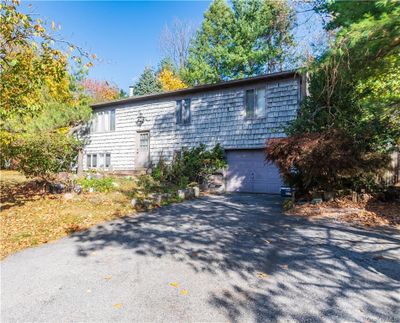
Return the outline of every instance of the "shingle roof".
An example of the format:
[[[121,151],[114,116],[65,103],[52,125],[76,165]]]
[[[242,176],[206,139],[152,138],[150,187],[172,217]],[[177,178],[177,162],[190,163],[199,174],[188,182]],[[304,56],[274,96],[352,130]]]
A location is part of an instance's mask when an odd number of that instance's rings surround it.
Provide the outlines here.
[[[120,105],[128,103],[134,103],[142,101],[164,98],[168,97],[184,95],[213,90],[223,89],[231,87],[246,85],[263,81],[272,80],[284,79],[292,77],[294,78],[300,76],[299,72],[295,70],[290,71],[286,71],[274,73],[267,74],[248,78],[244,78],[235,80],[203,85],[172,91],[132,97],[111,101],[106,102],[98,103],[91,105],[92,108],[99,108],[111,106]]]

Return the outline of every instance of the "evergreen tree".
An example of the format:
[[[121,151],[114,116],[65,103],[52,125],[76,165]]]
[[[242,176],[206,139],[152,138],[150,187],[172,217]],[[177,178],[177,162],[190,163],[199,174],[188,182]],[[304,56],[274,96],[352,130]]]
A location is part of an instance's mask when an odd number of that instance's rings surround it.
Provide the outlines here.
[[[135,96],[137,96],[162,92],[162,86],[151,67],[146,67],[143,72],[139,79],[134,85],[133,92]]]
[[[358,2],[355,7],[353,2],[341,1],[321,1],[317,2],[317,11],[328,14],[331,18],[325,29],[335,31],[335,38],[328,46],[327,50],[306,69],[310,72],[310,81],[308,85],[309,95],[301,107],[298,116],[286,130],[289,137],[270,140],[267,149],[267,158],[276,163],[287,182],[296,186],[297,191],[308,190],[327,190],[349,188],[356,190],[364,189],[371,190],[379,183],[379,178],[390,164],[390,153],[400,146],[400,5],[395,1]]]
[[[321,2],[317,10],[327,13],[334,18],[325,26],[329,30],[335,29],[336,33],[335,39],[330,45],[327,51],[310,66],[311,78],[309,84],[309,98],[300,110],[300,114],[290,130],[291,134],[322,131],[329,128],[340,128],[364,144],[368,149],[384,151],[389,150],[400,143],[400,40],[400,5],[394,1],[359,2],[357,7],[353,10],[349,9],[351,4],[341,1]]]
[[[201,28],[189,50],[188,66],[183,72],[183,76],[188,83],[211,83],[226,80],[253,76],[281,69],[285,59],[284,52],[293,42],[293,38],[290,32],[294,21],[294,17],[286,2],[259,0],[244,1],[238,0],[233,0],[231,8],[225,0],[215,0],[205,14]]]

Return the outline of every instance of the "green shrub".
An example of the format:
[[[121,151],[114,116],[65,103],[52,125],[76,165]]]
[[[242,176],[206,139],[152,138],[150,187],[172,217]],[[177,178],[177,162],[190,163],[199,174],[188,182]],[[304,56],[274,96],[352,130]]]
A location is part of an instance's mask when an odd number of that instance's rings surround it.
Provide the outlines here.
[[[180,153],[175,154],[172,162],[168,165],[162,156],[161,156],[157,165],[153,168],[152,175],[153,178],[162,182],[168,182],[179,187],[185,187],[190,183],[194,182],[198,184],[204,183],[214,172],[226,166],[224,151],[218,143],[212,150],[207,150],[205,144],[200,144],[199,146],[189,149],[185,149]]]
[[[78,184],[81,185],[84,191],[89,191],[91,187],[94,191],[99,192],[107,192],[111,191],[114,187],[113,183],[113,179],[110,177],[105,177],[103,178],[83,178],[78,180]]]
[[[152,177],[156,180],[161,182],[166,180],[166,176],[168,171],[168,166],[165,161],[163,156],[161,155],[158,163],[156,167],[153,168],[152,173]]]
[[[142,174],[144,175],[139,175],[136,182],[136,195],[146,196],[149,194],[159,192],[161,191],[161,186],[160,182],[152,177],[153,176]]]
[[[294,207],[294,203],[292,199],[284,199],[282,203],[282,208],[283,206],[284,211],[287,211],[293,208]]]
[[[57,173],[70,170],[72,165],[76,162],[77,155],[82,143],[77,140],[72,136],[68,136],[60,132],[52,132],[50,133],[43,133],[40,135],[31,135],[21,136],[12,144],[14,145],[12,158],[17,160],[17,169],[28,177],[39,177],[46,181],[52,181]]]
[[[146,201],[150,200],[151,202],[152,198],[150,195],[155,194],[163,194],[164,196],[162,200],[161,205],[167,205],[171,203],[181,201],[178,197],[177,193],[178,187],[170,183],[166,182],[161,182],[153,178],[152,176],[143,174],[137,177],[135,188],[132,192],[132,196],[137,200],[139,207],[146,205]]]

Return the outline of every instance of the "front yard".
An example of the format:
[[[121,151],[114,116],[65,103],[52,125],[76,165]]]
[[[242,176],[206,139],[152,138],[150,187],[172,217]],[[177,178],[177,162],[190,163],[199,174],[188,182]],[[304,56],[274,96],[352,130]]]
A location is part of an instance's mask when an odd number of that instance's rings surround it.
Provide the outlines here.
[[[364,194],[364,200],[353,202],[350,196],[339,197],[332,201],[319,203],[315,204],[311,202],[302,203],[298,203],[287,209],[287,205],[284,201],[284,206],[287,215],[302,216],[312,218],[329,218],[333,220],[353,224],[370,227],[389,226],[397,228],[400,228],[400,204],[399,200],[386,201],[382,201],[368,194]]]
[[[72,233],[86,229],[96,224],[104,222],[120,217],[133,214],[137,211],[162,205],[181,200],[178,194],[178,186],[171,184],[165,185],[150,176],[145,175],[134,178],[128,177],[109,177],[98,180],[94,178],[81,181],[83,192],[79,194],[73,192],[57,194],[51,194],[44,191],[37,181],[29,179],[17,172],[0,170],[1,204],[0,220],[1,230],[1,242],[0,260],[22,249],[53,241]],[[310,217],[327,217],[336,220],[354,223],[365,226],[393,226],[398,228],[400,224],[400,206],[398,202],[380,202],[375,199],[370,199],[360,203],[352,203],[347,197],[334,201],[313,205],[312,203],[298,204],[288,210],[284,202],[283,208],[287,210],[286,214]],[[157,201],[157,196],[162,199]],[[105,192],[100,191],[105,188]]]
[[[45,194],[35,185],[35,181],[28,179],[16,171],[2,171],[0,172],[1,200],[0,224],[1,228],[1,259],[19,250],[58,239],[71,233],[91,227],[95,224],[136,212],[131,203],[136,182],[131,179],[123,178],[113,178],[115,185],[112,191],[105,193],[99,192],[76,194]]]

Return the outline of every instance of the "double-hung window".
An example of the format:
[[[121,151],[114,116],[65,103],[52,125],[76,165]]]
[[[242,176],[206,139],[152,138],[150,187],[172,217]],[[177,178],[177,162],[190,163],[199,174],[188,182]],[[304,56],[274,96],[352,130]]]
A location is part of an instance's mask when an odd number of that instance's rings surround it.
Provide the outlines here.
[[[251,118],[261,118],[266,116],[266,101],[265,92],[266,94],[265,88],[256,88],[254,89],[250,89],[246,90],[245,97],[245,99],[246,117]]]
[[[177,100],[176,103],[176,123],[179,124],[190,124],[191,118],[191,108],[190,110],[191,103],[190,99],[183,99],[181,100]]]
[[[111,109],[113,110],[102,111],[96,112],[94,113],[92,122],[91,127],[91,132],[105,132],[114,131],[115,129],[115,109]]]

